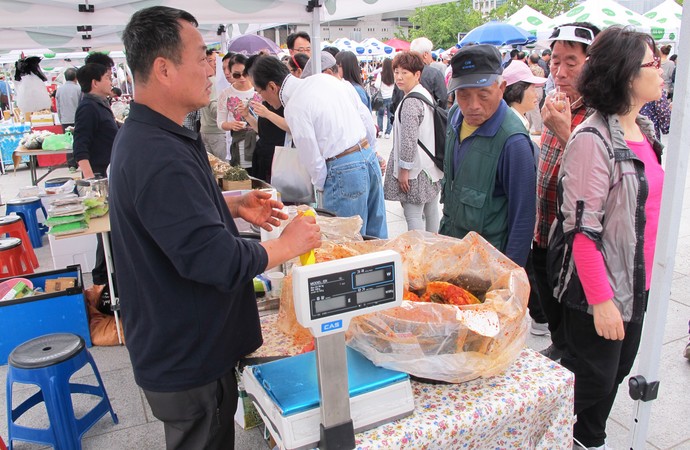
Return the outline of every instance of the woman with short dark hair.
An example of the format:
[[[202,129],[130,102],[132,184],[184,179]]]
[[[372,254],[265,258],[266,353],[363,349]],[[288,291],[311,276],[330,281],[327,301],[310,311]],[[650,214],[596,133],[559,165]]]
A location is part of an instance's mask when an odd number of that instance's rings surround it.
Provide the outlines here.
[[[566,346],[561,363],[575,374],[575,414],[574,439],[585,448],[605,448],[606,425],[619,385],[630,372],[639,346],[643,320],[647,305],[659,216],[664,173],[660,163],[662,146],[656,139],[652,123],[638,112],[645,103],[661,98],[663,84],[660,60],[654,41],[649,35],[618,27],[611,27],[599,34],[587,51],[588,58],[580,75],[578,88],[586,105],[597,111],[574,130],[563,154],[559,177],[559,216],[567,249],[557,253],[567,255],[556,262],[556,270],[560,270],[554,292],[563,306],[563,327]],[[556,239],[550,238],[550,254],[556,253]]]
[[[438,195],[441,189],[440,182],[444,173],[437,168],[431,158],[418,143],[423,142],[427,149],[435,149],[434,121],[432,107],[414,95],[419,95],[434,103],[434,98],[420,83],[421,74],[424,67],[424,63],[420,54],[416,52],[400,52],[393,60],[392,65],[396,86],[406,95],[399,104],[394,116],[393,135],[393,147],[387,167],[384,183],[384,196],[386,200],[397,201],[401,203],[407,224],[408,230],[424,230],[432,232],[438,232],[440,220],[438,208]]]

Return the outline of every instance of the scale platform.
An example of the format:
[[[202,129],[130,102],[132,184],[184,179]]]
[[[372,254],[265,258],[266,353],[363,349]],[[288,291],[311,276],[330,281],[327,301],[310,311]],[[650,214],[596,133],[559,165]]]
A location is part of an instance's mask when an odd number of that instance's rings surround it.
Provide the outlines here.
[[[289,450],[310,449],[318,446],[320,437],[320,416],[318,383],[315,351],[259,365],[246,367],[242,376],[245,389],[254,402],[261,416],[280,448]],[[347,347],[348,376],[350,397],[350,408],[355,432],[361,432],[410,415],[414,410],[414,401],[410,382],[407,374],[376,366],[358,352]]]

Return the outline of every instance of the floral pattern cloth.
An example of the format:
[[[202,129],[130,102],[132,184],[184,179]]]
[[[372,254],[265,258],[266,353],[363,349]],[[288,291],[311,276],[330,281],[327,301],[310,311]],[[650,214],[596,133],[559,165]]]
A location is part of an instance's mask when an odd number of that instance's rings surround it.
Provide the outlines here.
[[[479,379],[459,384],[433,384],[411,381],[416,410],[412,415],[361,433],[356,434],[356,448],[360,450],[387,449],[512,449],[520,448],[539,449],[572,449],[574,386],[574,375],[560,365],[530,349],[524,348],[519,357],[504,373],[487,379]],[[277,315],[261,317],[264,344],[251,357],[293,355],[302,351],[290,338],[279,331],[275,325]]]

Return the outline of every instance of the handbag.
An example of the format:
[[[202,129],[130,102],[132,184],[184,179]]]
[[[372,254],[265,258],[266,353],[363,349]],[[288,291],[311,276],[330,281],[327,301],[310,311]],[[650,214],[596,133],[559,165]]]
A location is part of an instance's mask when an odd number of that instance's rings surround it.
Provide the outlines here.
[[[276,146],[273,158],[271,172],[271,184],[281,195],[282,202],[299,203],[315,203],[314,189],[310,175],[306,169],[299,160],[298,153],[298,149],[293,147],[281,146]]]
[[[374,96],[372,100],[372,111],[378,111],[384,105],[384,101],[382,97],[381,91],[379,90]]]

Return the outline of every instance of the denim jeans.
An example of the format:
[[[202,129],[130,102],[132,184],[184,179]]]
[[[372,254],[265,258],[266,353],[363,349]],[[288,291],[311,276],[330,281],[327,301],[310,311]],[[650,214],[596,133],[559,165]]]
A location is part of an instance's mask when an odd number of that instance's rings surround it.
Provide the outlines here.
[[[323,194],[323,207],[332,211],[340,217],[347,217],[358,215],[363,219],[361,234],[383,238],[387,238],[387,227],[382,182],[382,177],[377,157],[371,149],[367,148],[347,155],[327,163],[327,174]]]
[[[383,118],[386,113],[390,116],[389,110],[391,103],[391,98],[387,99],[383,99],[383,106],[377,110],[377,121],[379,132],[384,133],[383,124]],[[392,129],[392,122],[388,116],[386,121],[387,125],[386,130],[384,134],[390,134]]]

